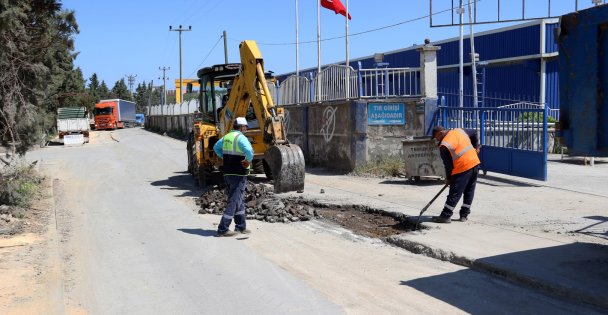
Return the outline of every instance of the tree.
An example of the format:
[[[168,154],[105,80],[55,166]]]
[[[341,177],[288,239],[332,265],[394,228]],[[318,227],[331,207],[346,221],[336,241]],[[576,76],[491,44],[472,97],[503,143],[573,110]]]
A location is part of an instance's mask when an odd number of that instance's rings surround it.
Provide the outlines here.
[[[130,101],[134,99],[133,98],[124,80],[124,78],[123,78],[118,81],[115,84],[111,91],[110,96],[112,98],[116,98]]]
[[[163,88],[162,86],[155,88],[152,85],[152,83],[150,83],[150,87],[151,91],[150,104],[152,106],[162,104],[161,100],[162,98],[162,94]]]
[[[15,160],[15,154],[22,155],[41,139],[41,135],[50,130],[54,124],[54,114],[59,102],[59,93],[66,93],[60,89],[67,78],[71,76],[70,84],[78,85],[78,72],[73,72],[73,61],[77,54],[73,53],[74,49],[72,36],[79,32],[73,11],[63,11],[58,0],[0,1],[0,83],[0,141],[10,148],[10,159],[0,158],[6,165]]]
[[[108,99],[110,98],[110,92],[107,85],[106,85],[105,81],[102,80],[101,84],[99,88],[99,100]]]
[[[96,73],[93,73],[89,79],[89,82],[87,87],[87,91],[90,96],[94,101],[95,103],[99,101],[99,94],[100,84]]]
[[[137,109],[136,109],[139,113],[143,112],[143,107],[147,105],[148,104],[149,94],[148,86],[147,86],[145,81],[144,80],[143,84],[138,84],[136,89],[135,96],[135,101],[137,105]]]
[[[57,107],[87,107],[88,111],[92,109],[91,102],[92,104],[91,98],[88,93],[85,92],[85,82],[80,67],[68,72],[63,84],[59,88],[56,97],[58,102]]]

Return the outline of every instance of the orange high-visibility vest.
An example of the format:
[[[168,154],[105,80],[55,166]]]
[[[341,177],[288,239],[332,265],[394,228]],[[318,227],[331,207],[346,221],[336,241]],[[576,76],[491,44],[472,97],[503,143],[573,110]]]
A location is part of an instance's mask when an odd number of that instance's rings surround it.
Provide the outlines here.
[[[454,166],[451,175],[462,173],[480,164],[480,161],[476,151],[472,145],[469,137],[463,129],[458,128],[456,129],[450,130],[442,140],[440,146],[446,147],[450,152]]]

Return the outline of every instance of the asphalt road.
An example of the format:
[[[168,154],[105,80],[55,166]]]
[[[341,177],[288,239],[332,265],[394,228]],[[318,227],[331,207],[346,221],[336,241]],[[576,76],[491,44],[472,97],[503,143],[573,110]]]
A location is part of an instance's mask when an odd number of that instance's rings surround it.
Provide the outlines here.
[[[330,314],[341,313],[341,309],[302,281],[256,254],[239,240],[214,237],[216,227],[201,219],[184,196],[195,196],[197,192],[184,169],[186,165],[185,143],[136,129],[113,132],[96,132],[90,143],[80,147],[52,147],[34,152],[33,156],[40,154],[43,168],[56,178],[58,224],[70,235],[64,255],[66,259],[65,283],[67,309],[81,310],[93,314],[234,314],[245,313],[268,314]]]
[[[559,314],[596,313],[594,309],[566,301],[460,266],[405,251],[378,240],[367,239],[321,221],[280,224],[249,221],[248,226],[254,232],[246,238],[214,238],[218,215],[198,215],[192,199],[200,194],[186,170],[185,142],[154,134],[138,128],[106,132],[93,132],[91,143],[77,147],[52,146],[29,153],[27,158],[39,160],[41,170],[53,179],[58,232],[63,236],[58,254],[61,258],[63,308],[65,313],[114,314],[341,314],[435,314],[439,313],[460,314]],[[353,194],[345,190],[344,198]]]

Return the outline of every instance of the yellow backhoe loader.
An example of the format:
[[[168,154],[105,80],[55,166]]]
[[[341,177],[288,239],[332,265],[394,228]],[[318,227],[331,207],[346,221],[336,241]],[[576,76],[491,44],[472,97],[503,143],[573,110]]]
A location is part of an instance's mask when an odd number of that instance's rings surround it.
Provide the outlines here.
[[[254,150],[253,173],[263,173],[274,182],[275,193],[303,190],[304,184],[305,163],[302,151],[299,146],[292,144],[287,140],[284,122],[283,109],[275,106],[267,83],[272,77],[264,72],[264,63],[260,52],[255,41],[247,40],[239,44],[241,63],[223,64],[200,69],[197,74],[200,86],[199,99],[199,112],[195,114],[193,127],[188,138],[187,148],[188,152],[188,169],[200,186],[205,186],[209,180],[220,174],[222,162],[213,150],[214,144],[222,137],[231,130],[237,117],[246,117],[250,128],[245,134],[252,144]]]

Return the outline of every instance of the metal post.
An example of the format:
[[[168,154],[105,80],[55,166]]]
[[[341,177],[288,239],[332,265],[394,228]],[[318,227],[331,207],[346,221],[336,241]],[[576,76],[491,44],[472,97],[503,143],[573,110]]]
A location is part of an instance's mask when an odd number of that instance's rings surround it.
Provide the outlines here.
[[[299,94],[300,90],[299,81],[299,36],[299,30],[298,26],[299,22],[298,17],[298,0],[295,0],[295,28],[296,32],[295,36],[296,36],[295,56],[296,60],[295,59],[296,65],[296,73],[295,71],[296,79],[295,81],[296,83],[295,100],[296,104],[299,104]]]
[[[459,9],[458,13],[460,18],[459,34],[459,107],[463,107],[464,98],[463,95],[463,87],[464,83],[463,72],[463,61],[464,63],[463,56],[463,26],[462,22],[463,16],[463,4],[461,0],[459,2]]]
[[[349,91],[350,85],[350,75],[349,58],[349,54],[348,49],[349,51],[348,32],[348,18],[349,6],[349,2],[350,1],[346,0],[346,4],[345,29],[345,51],[346,49],[345,57],[346,61],[345,62],[347,68],[346,69],[346,99],[349,99],[350,95]]]
[[[474,104],[473,107],[478,107],[478,96],[477,77],[476,58],[474,42],[474,38],[472,10],[471,0],[468,0],[469,15],[470,37],[471,62],[471,66],[473,81],[473,100]]]
[[[364,94],[363,95],[363,90],[362,77],[361,70],[362,66],[360,61],[358,61],[358,69],[357,73],[358,87],[358,97],[356,98],[362,98]]]
[[[317,79],[317,83],[315,89],[315,97],[314,101],[318,101],[320,97],[320,84],[319,77],[321,70],[321,61],[320,57],[321,53],[320,40],[321,29],[320,22],[320,1],[318,1],[317,4],[317,47],[318,57],[317,76],[316,74]]]
[[[227,33],[224,29],[223,33],[224,47],[225,63],[228,64],[228,58],[227,41]]]

